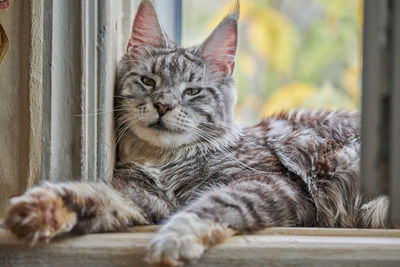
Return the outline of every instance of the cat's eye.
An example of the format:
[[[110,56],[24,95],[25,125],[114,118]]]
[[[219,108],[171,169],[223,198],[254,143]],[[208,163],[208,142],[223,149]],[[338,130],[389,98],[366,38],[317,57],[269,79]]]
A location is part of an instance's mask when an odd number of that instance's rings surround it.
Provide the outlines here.
[[[155,87],[156,83],[154,80],[145,76],[142,76],[141,79],[142,83],[147,86],[154,87]]]
[[[200,93],[201,89],[199,88],[187,88],[184,92],[184,94],[194,96],[192,95],[196,95]]]

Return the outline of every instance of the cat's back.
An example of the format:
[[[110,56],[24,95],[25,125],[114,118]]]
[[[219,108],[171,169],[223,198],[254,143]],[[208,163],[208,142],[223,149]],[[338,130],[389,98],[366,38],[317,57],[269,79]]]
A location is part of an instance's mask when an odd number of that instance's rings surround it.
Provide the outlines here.
[[[255,126],[243,129],[241,137],[235,146],[228,149],[215,159],[217,170],[221,168],[229,171],[228,175],[241,176],[245,173],[252,175],[258,172],[276,172],[281,173],[288,170],[303,177],[313,175],[323,175],[334,172],[339,165],[343,168],[358,167],[358,163],[360,144],[360,122],[358,113],[349,111],[336,111],[318,110],[314,111],[296,110],[291,112],[278,114],[265,119]]]
[[[284,112],[268,118],[263,122],[268,124],[268,135],[274,138],[285,138],[285,136],[290,136],[294,140],[298,137],[302,137],[306,140],[313,137],[318,137],[326,139],[334,139],[330,141],[345,142],[353,138],[360,138],[360,117],[358,112],[354,111],[338,110],[334,111],[324,110],[316,110],[312,111],[306,110],[295,110],[287,113]]]
[[[358,112],[346,111],[341,110],[335,111],[320,110],[312,111],[296,110],[288,113],[283,113],[270,117],[261,123],[265,125],[265,130],[266,142],[280,160],[285,167],[304,178],[319,177],[326,179],[338,172],[342,171],[358,173],[360,145],[360,117]]]

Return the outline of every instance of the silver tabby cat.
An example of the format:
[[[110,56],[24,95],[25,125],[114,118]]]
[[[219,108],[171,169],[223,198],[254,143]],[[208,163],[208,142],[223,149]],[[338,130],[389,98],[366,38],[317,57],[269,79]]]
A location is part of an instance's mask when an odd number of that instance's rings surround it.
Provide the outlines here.
[[[237,46],[238,8],[224,19],[200,47],[180,48],[166,36],[159,23],[154,7],[149,0],[143,0],[138,8],[126,54],[119,64],[116,97],[117,136],[119,152],[118,164],[109,183],[75,183],[47,184],[31,189],[23,195],[12,199],[5,223],[18,238],[33,242],[46,241],[59,234],[71,231],[82,233],[122,230],[129,226],[161,223],[169,218],[149,245],[148,261],[154,265],[173,266],[197,260],[206,249],[235,234],[252,232],[271,226],[361,227],[384,228],[388,201],[383,197],[367,202],[360,196],[358,187],[360,138],[359,115],[353,112],[337,111],[296,111],[280,114],[266,119],[254,127],[242,129],[233,122],[233,113],[236,97],[233,79],[234,62]]]

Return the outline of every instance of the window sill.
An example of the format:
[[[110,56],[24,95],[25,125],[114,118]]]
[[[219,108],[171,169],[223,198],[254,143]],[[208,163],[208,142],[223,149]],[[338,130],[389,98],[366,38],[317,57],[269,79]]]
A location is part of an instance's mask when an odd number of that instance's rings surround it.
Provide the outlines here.
[[[204,256],[195,266],[265,266],[266,262],[276,265],[343,265],[350,266],[355,265],[378,266],[387,265],[400,266],[400,230],[346,229],[296,228],[270,228],[253,235],[234,236],[224,243],[207,251]],[[157,226],[133,227],[129,233],[114,233],[94,234],[57,239],[48,244],[38,245],[32,248],[12,237],[9,232],[0,228],[0,266],[84,266],[145,266],[145,260],[146,246],[155,233]]]

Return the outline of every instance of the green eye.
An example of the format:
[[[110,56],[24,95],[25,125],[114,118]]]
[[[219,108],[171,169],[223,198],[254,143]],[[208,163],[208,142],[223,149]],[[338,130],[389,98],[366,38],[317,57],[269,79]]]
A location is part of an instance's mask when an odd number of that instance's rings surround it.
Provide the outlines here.
[[[155,87],[156,83],[153,79],[143,76],[141,78],[142,83],[147,86]]]
[[[193,95],[191,96],[196,95],[199,93],[200,93],[201,89],[199,88],[188,88],[183,92],[188,95]]]

